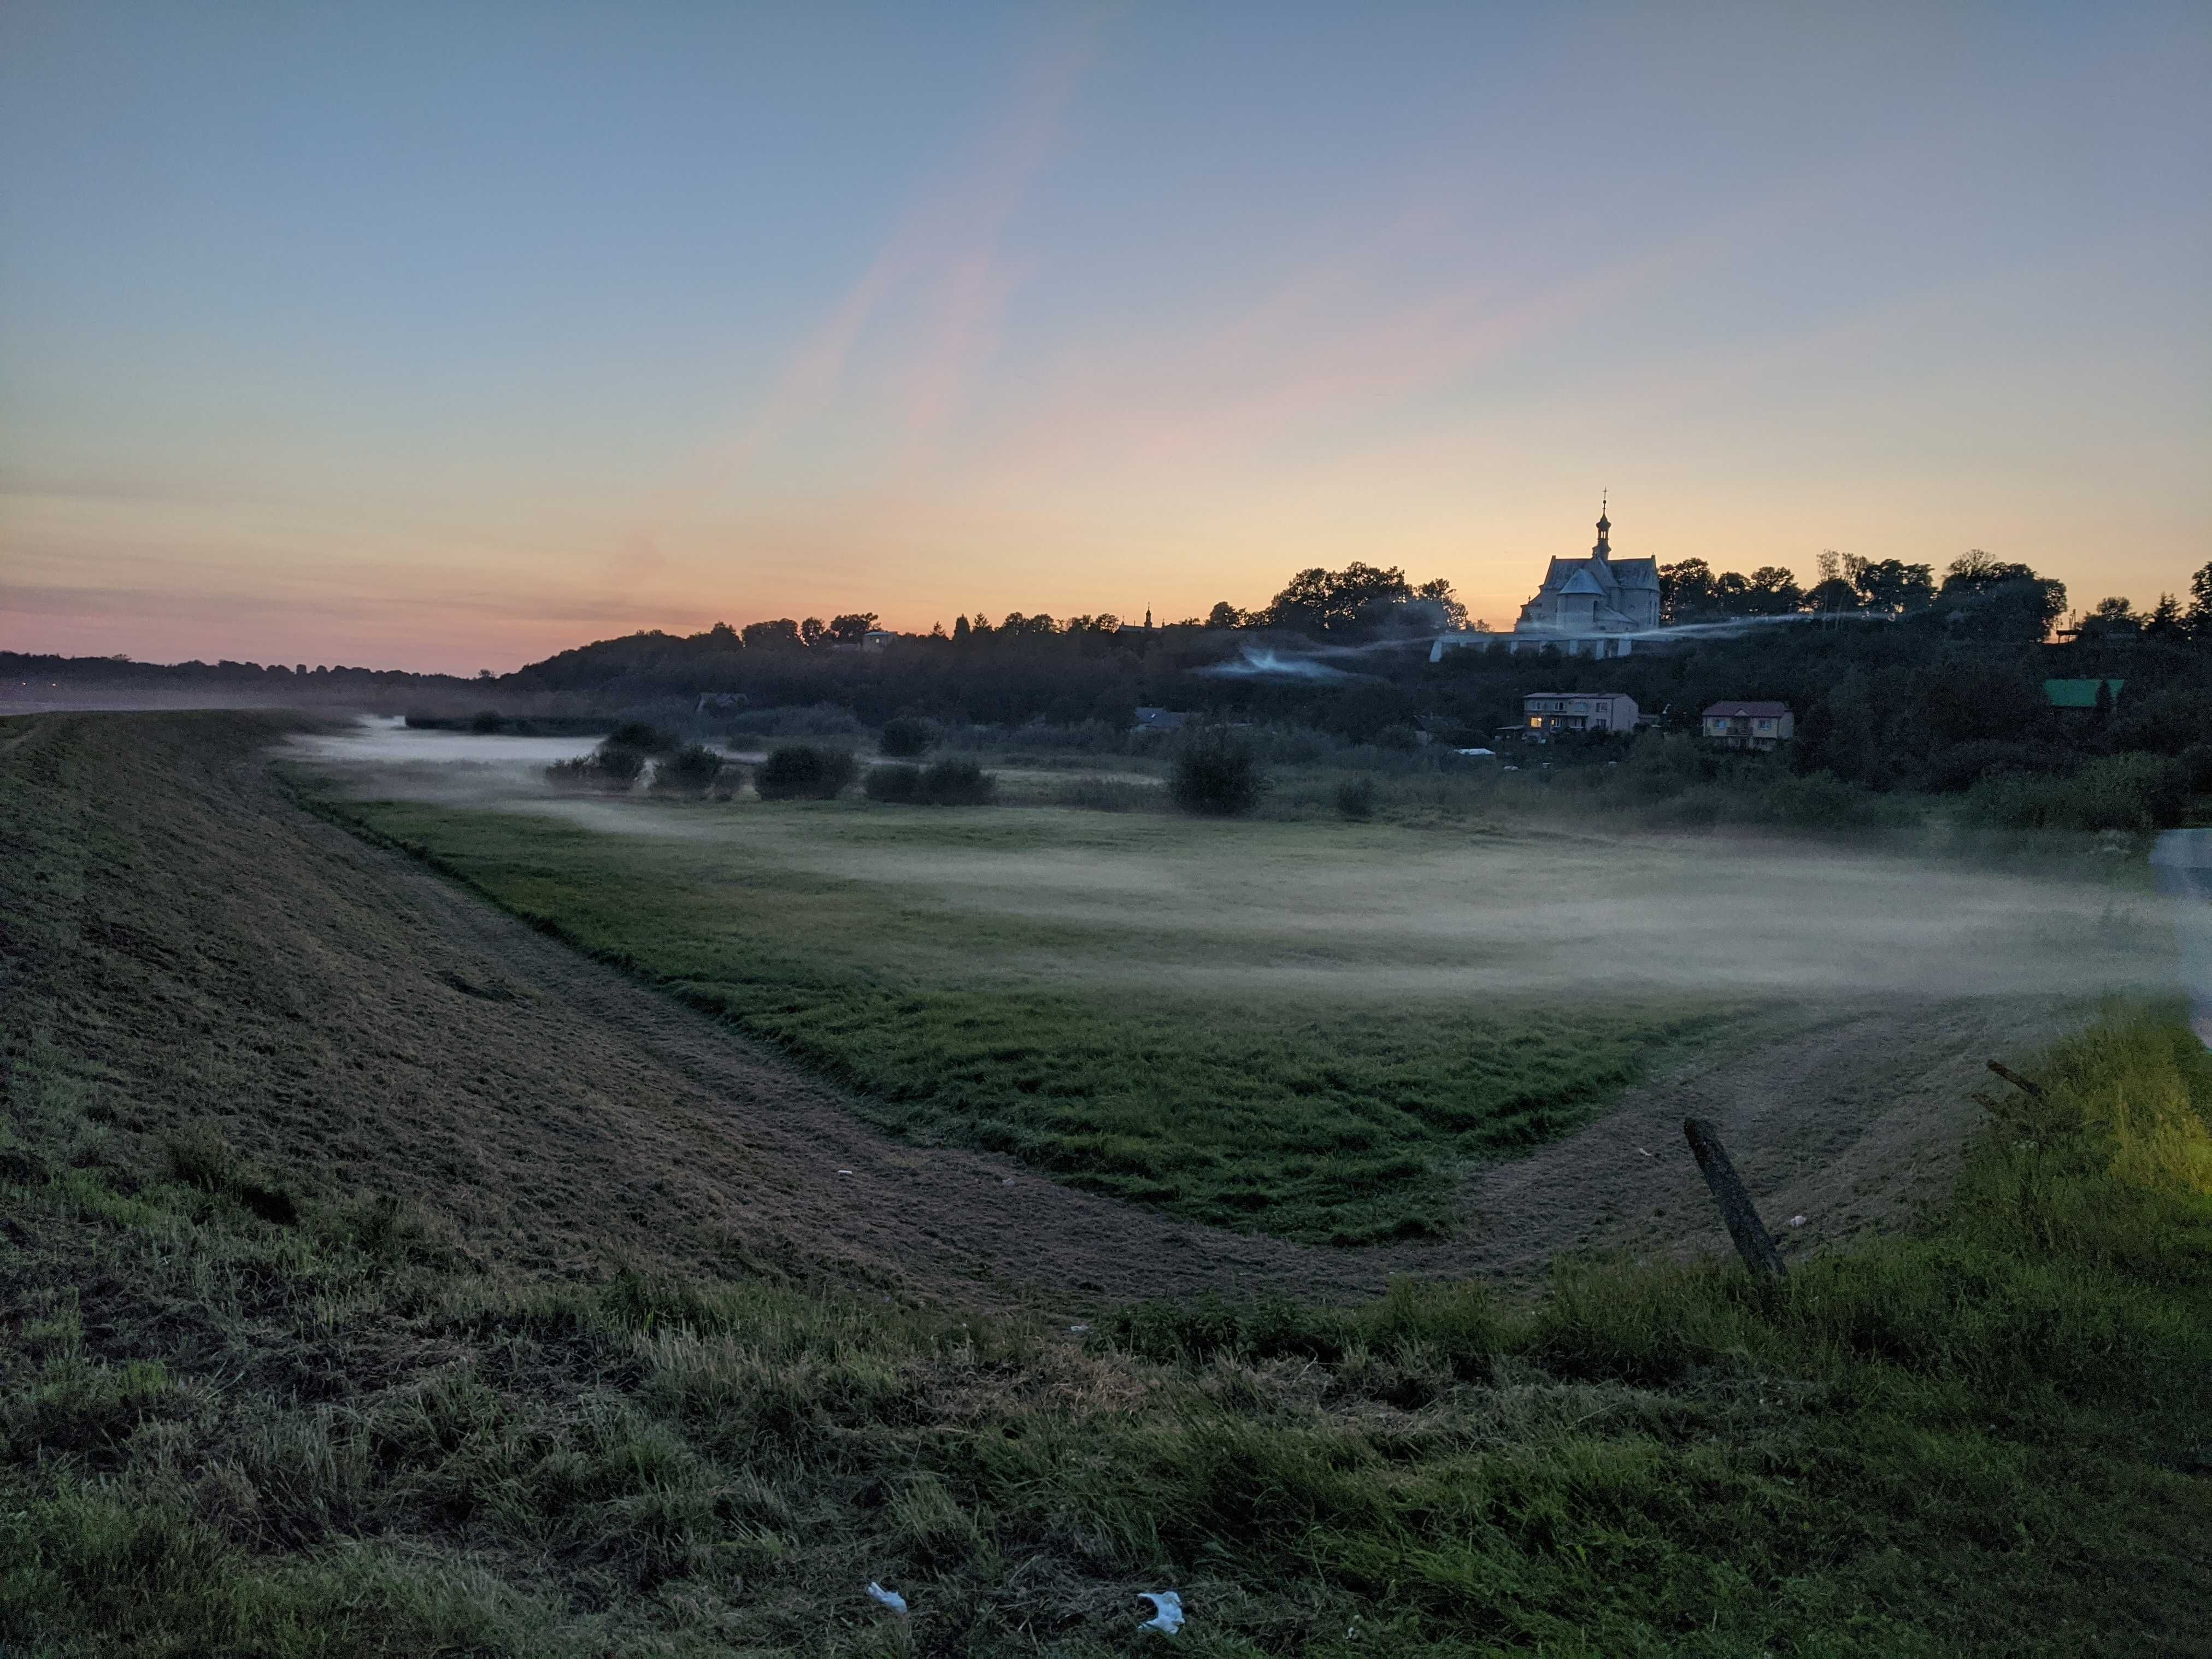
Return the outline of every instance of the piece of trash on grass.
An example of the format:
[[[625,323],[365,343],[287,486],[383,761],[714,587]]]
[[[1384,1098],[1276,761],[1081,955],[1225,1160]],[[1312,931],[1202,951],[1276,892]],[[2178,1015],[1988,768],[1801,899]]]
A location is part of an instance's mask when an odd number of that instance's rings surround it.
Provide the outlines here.
[[[1649,1150],[1639,1146],[1636,1149],[1640,1154],[1648,1158],[1655,1157],[1655,1154]]]
[[[840,1169],[836,1172],[841,1176],[850,1176],[854,1173],[852,1170],[848,1169]]]
[[[876,1582],[871,1581],[866,1587],[866,1594],[897,1615],[905,1616],[908,1613],[908,1604],[901,1595],[886,1589]]]
[[[1139,1598],[1152,1603],[1157,1616],[1139,1626],[1139,1629],[1155,1629],[1170,1635],[1178,1631],[1185,1619],[1179,1593],[1171,1591],[1141,1592]]]
[[[1078,1323],[1071,1325],[1068,1328],[1070,1334],[1087,1334],[1091,1328],[1086,1323]]]
[[[1002,1184],[1006,1185],[1012,1185],[1016,1183],[1016,1178],[1012,1177],[1006,1177],[1002,1179]]]
[[[1789,1224],[1794,1228],[1800,1228],[1805,1225],[1807,1222],[1807,1217],[1802,1213],[1791,1217]]]

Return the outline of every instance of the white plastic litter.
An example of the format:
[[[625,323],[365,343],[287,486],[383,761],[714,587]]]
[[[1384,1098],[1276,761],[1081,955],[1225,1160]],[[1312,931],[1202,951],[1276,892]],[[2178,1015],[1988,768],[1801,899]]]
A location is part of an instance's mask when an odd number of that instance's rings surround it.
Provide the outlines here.
[[[836,1172],[841,1176],[850,1176],[854,1173],[852,1170],[848,1169],[840,1169]]]
[[[1077,1323],[1071,1325],[1068,1328],[1070,1334],[1084,1334],[1089,1333],[1091,1327],[1085,1323]]]
[[[887,1589],[872,1580],[866,1586],[866,1594],[896,1614],[904,1617],[908,1613],[908,1604],[901,1595]]]
[[[1802,1213],[1790,1218],[1790,1225],[1794,1228],[1800,1228],[1807,1224],[1807,1217]]]
[[[1156,1630],[1169,1634],[1177,1632],[1185,1620],[1179,1593],[1172,1591],[1139,1593],[1139,1598],[1151,1602],[1156,1610],[1156,1617],[1140,1626],[1139,1629]]]

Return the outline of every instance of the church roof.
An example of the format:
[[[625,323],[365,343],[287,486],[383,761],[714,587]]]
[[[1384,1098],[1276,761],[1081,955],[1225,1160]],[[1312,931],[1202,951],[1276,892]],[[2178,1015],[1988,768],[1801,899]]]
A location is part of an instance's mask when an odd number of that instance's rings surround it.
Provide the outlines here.
[[[1575,572],[1557,591],[1569,594],[1586,594],[1603,597],[1607,591],[1605,586],[1594,577],[1586,565]]]

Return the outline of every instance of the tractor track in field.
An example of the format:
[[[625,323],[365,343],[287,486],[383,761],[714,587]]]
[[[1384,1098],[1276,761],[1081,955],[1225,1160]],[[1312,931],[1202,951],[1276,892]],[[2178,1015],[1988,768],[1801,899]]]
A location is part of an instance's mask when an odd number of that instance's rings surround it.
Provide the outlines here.
[[[1558,1250],[1593,1247],[1669,1255],[1728,1248],[1680,1135],[1686,1113],[1713,1118],[1766,1215],[1795,1252],[1887,1224],[1942,1187],[1971,1120],[1984,1058],[2045,1042],[2057,1030],[2051,1006],[2021,1000],[1843,1009],[1775,1041],[1691,1062],[1634,1091],[1578,1133],[1462,1182],[1463,1237],[1443,1244],[1340,1250],[1224,1232],[1062,1187],[1009,1158],[896,1141],[866,1125],[839,1089],[611,966],[591,960],[401,853],[372,845],[300,807],[268,771],[265,732],[236,727],[220,743],[205,718],[56,717],[33,740],[105,746],[118,773],[140,775],[92,804],[107,830],[147,850],[103,872],[86,898],[101,915],[86,985],[155,1012],[198,999],[229,1010],[223,1031],[200,1028],[118,1068],[149,1102],[141,1127],[156,1131],[164,1111],[212,1113],[242,1148],[338,1190],[392,1190],[446,1218],[471,1253],[525,1272],[601,1275],[619,1263],[769,1273],[908,1297],[1069,1314],[1115,1300],[1218,1290],[1342,1299],[1377,1291],[1392,1273],[1488,1277],[1517,1288],[1536,1283]],[[196,1053],[206,1091],[163,1080]]]

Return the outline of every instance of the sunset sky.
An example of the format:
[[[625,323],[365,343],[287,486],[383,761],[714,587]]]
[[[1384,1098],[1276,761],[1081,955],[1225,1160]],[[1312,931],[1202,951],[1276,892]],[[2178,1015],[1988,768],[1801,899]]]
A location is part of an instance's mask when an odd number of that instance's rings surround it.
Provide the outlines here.
[[[1178,616],[1264,601],[1297,568],[1363,559],[1454,580],[1477,615],[1507,622],[1552,555],[1583,552],[1607,489],[1617,552],[1812,570],[1820,548],[1938,564],[1976,546],[2065,579],[2080,606],[2116,592],[2146,605],[2212,554],[2212,7],[2147,6],[742,6],[725,3],[126,5],[16,0],[0,14],[0,649],[495,670],[629,629],[871,610],[908,629],[974,611]]]

